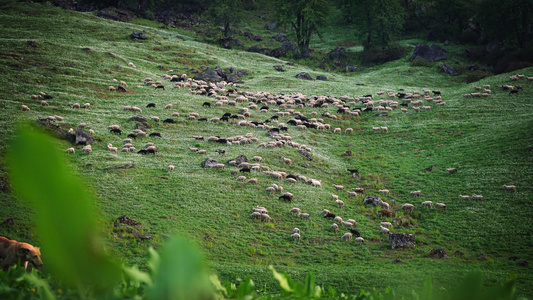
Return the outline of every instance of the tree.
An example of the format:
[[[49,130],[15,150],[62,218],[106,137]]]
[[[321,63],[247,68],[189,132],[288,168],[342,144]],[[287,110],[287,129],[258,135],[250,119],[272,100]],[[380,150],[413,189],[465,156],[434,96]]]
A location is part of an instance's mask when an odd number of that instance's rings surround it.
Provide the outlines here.
[[[242,18],[243,6],[243,0],[214,0],[209,6],[207,10],[207,14],[211,17],[215,24],[222,26],[224,38],[228,39],[231,35],[232,29]]]
[[[319,28],[327,23],[327,17],[329,16],[330,8],[330,3],[326,0],[276,0],[275,5],[279,24],[288,24],[295,33],[300,57],[309,57],[309,48],[311,37],[315,34],[319,34]]]
[[[384,48],[389,47],[395,36],[400,33],[403,27],[404,21],[404,10],[397,0],[361,0],[356,2],[359,5],[354,5],[355,10],[354,13],[361,29],[362,34],[363,44],[365,51],[376,48]]]

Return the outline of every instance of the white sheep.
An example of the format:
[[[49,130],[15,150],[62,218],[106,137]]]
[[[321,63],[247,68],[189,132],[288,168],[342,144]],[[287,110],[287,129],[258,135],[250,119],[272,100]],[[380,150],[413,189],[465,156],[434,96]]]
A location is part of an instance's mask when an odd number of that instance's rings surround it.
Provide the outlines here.
[[[442,203],[435,203],[435,206],[438,208],[442,208],[440,209],[446,210],[447,207],[446,204]]]
[[[516,192],[517,190],[515,185],[505,185],[504,183],[503,187],[508,191],[512,191]]]
[[[420,197],[421,195],[421,191],[419,190],[417,191],[411,191],[410,194],[411,195],[415,197]]]
[[[293,233],[300,233],[300,229],[298,228],[294,228],[293,231]]]
[[[344,202],[341,200],[335,200],[336,204],[341,208],[344,207]]]
[[[346,134],[353,133],[354,129],[353,131],[353,128],[349,128],[345,129],[345,132]]]
[[[339,199],[338,195],[332,194],[331,195],[332,199],[334,200],[338,200]]]
[[[113,147],[112,144],[108,144],[107,147],[111,153],[112,152],[118,153],[118,149],[117,147]]]
[[[261,212],[253,212],[250,217],[253,219],[260,219],[261,217]]]
[[[48,102],[44,100],[41,100],[40,103],[42,106],[49,106]]]
[[[270,186],[271,187],[268,187],[264,190],[268,193],[272,193],[273,194],[276,190],[274,187]]]
[[[238,181],[242,182],[246,181],[247,178],[244,176],[238,176],[236,179],[236,181]]]
[[[263,158],[259,156],[254,156],[251,158],[251,162],[252,161],[262,162],[263,160]]]
[[[150,119],[155,122],[159,123],[160,122],[160,118],[156,116],[152,116]]]
[[[290,165],[292,164],[292,160],[288,158],[283,157],[283,162]]]
[[[484,197],[481,195],[472,195],[471,199],[472,198],[474,200],[484,200]]]
[[[331,226],[331,227],[335,233],[338,233],[339,228],[337,224],[335,223],[334,222]]]
[[[310,214],[308,213],[299,213],[299,215],[302,220],[306,220],[309,221],[310,219]]]
[[[340,216],[336,216],[333,220],[335,222],[342,223],[343,221],[341,217]]]
[[[357,193],[352,191],[349,191],[347,192],[350,197],[355,197],[355,198],[359,195]]]
[[[164,109],[172,109],[173,105],[172,104],[169,104],[165,105]]]
[[[297,180],[293,178],[286,178],[285,180],[291,183],[296,184],[297,182]]]
[[[113,86],[108,86],[108,90],[111,91],[115,91],[118,89]]]
[[[451,174],[457,173],[457,169],[455,168],[448,168],[447,171],[450,175]]]
[[[355,241],[361,244],[364,244],[364,239],[361,237],[357,237],[356,236]]]
[[[82,148],[82,152],[86,152],[91,153],[92,151],[92,147],[91,145],[87,145]]]
[[[254,184],[258,184],[258,179],[256,178],[252,178],[248,180],[247,183]]]
[[[430,208],[433,206],[433,202],[431,201],[425,201],[421,203],[423,206],[426,206]]]
[[[342,129],[340,128],[335,128],[333,131],[333,133],[341,133],[342,131]]]
[[[95,133],[96,132],[92,129],[89,129],[88,132],[89,135],[93,136]]]
[[[82,108],[86,109],[90,107],[90,103],[86,103],[82,105],[81,108]]]
[[[384,201],[380,201],[379,203],[382,207],[384,209],[388,210],[390,209],[390,205],[386,202]]]
[[[353,239],[353,235],[350,233],[346,233],[341,237],[341,241],[351,241]]]
[[[129,62],[128,65],[129,66],[133,68],[136,68],[135,64],[131,62]]]
[[[338,190],[343,190],[344,188],[345,187],[341,185],[337,185],[333,184],[333,188],[334,187]]]
[[[299,215],[301,213],[301,209],[299,208],[295,208],[297,207],[290,209],[289,212],[293,215]]]
[[[392,227],[392,223],[388,222],[380,222],[380,224],[381,226]]]
[[[207,150],[203,149],[199,149],[201,150],[196,151],[196,154],[206,154],[207,152]]]
[[[272,218],[267,214],[263,213],[261,215],[261,221],[264,222],[272,222]]]
[[[414,205],[409,203],[406,203],[402,205],[402,208],[404,211],[407,210],[413,211],[414,209]]]
[[[466,195],[459,195],[459,197],[463,200],[470,200],[470,196]]]
[[[383,234],[385,234],[389,235],[390,233],[390,229],[386,228],[387,227],[380,226],[380,229]]]
[[[347,227],[352,228],[353,228],[353,227],[355,224],[351,222],[345,221],[343,221],[342,224]]]
[[[30,108],[29,107],[25,105],[21,105],[21,110],[24,111],[30,111]]]
[[[174,171],[175,167],[174,165],[169,165],[167,169],[168,171],[169,172]]]
[[[290,236],[292,237],[294,241],[300,241],[300,234],[295,232],[296,233],[294,233]]]
[[[67,148],[66,151],[68,153],[75,153],[75,148],[71,147],[72,148]]]
[[[390,194],[390,191],[386,189],[382,189],[378,190],[378,191],[383,194],[388,195]]]

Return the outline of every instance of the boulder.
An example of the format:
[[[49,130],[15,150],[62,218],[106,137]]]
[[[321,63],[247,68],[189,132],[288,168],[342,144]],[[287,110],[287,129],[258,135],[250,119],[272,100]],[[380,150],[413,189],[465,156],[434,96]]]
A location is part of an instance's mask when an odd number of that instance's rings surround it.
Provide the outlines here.
[[[229,37],[229,38],[220,39],[219,42],[219,44],[223,47],[227,49],[231,49],[235,47],[242,46],[242,43],[237,39],[233,37]]]
[[[216,71],[209,67],[207,67],[204,71],[198,74],[194,77],[194,80],[201,80],[209,82],[219,82],[223,80],[223,79]]]
[[[302,72],[298,74],[294,77],[301,79],[309,80],[313,80],[313,79],[308,73]]]
[[[142,40],[146,40],[147,38],[146,34],[143,32],[139,32],[135,31],[131,34],[131,38],[134,39]]]
[[[283,66],[281,65],[274,65],[273,67],[276,71],[281,72],[285,72],[285,70],[283,70]]]
[[[217,160],[209,158],[207,158],[201,163],[201,167],[204,168],[215,168],[218,163]]]
[[[389,241],[391,244],[392,249],[394,249],[398,247],[414,247],[415,245],[415,237],[413,234],[399,233],[393,233],[389,234]]]
[[[326,76],[324,75],[318,75],[316,78],[317,80],[326,81],[328,80]]]
[[[459,74],[452,66],[445,64],[441,64],[441,69],[446,73],[450,75],[455,76],[459,75]]]
[[[445,49],[437,45],[431,44],[433,45],[424,45],[420,44],[415,47],[415,48],[411,57],[409,60],[410,61],[420,58],[433,62],[447,59],[447,54]]]
[[[273,37],[276,41],[281,42],[285,42],[287,38],[286,34],[283,33],[279,33],[279,34]]]
[[[76,137],[75,142],[76,140],[76,145],[86,145],[92,143],[93,140],[92,139],[89,134],[88,134],[82,129],[77,127],[75,135]]]
[[[312,161],[313,159],[313,157],[312,157],[310,152],[305,150],[298,150],[298,153],[306,158],[307,160]]]
[[[135,115],[137,116],[133,116],[129,119],[132,121],[134,121],[144,123],[148,122],[147,118],[144,117],[139,115]]]
[[[434,249],[430,251],[429,256],[431,258],[446,258],[448,257],[444,248],[437,248],[439,249]]]
[[[378,205],[378,204],[381,200],[381,198],[380,197],[372,196],[368,196],[364,198],[363,202],[364,204],[368,204],[374,206],[374,207]]]
[[[239,155],[238,157],[234,159],[236,163],[236,165],[238,165],[242,163],[243,162],[248,162],[248,160],[246,156],[244,155]],[[229,161],[228,162],[229,164]]]
[[[272,50],[270,49],[261,47],[260,45],[255,45],[253,46],[247,50],[248,52],[259,53],[267,53]]]

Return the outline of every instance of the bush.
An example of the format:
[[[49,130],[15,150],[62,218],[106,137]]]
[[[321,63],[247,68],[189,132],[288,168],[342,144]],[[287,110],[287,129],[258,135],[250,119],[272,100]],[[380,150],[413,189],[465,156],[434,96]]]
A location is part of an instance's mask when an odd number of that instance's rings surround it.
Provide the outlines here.
[[[378,64],[399,59],[405,55],[406,51],[402,46],[396,44],[386,48],[366,48],[362,53],[362,62],[366,64]]]

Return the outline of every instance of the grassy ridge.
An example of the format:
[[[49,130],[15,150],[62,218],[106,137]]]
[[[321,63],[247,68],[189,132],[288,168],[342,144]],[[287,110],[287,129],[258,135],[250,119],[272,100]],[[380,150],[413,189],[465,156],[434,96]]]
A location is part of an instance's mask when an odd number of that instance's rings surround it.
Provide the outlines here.
[[[473,85],[458,84],[453,78],[426,67],[412,67],[403,59],[348,76],[313,71],[300,66],[285,66],[286,73],[277,73],[271,67],[284,61],[256,54],[221,49],[193,41],[177,32],[103,20],[88,13],[76,13],[45,6],[9,3],[0,13],[3,34],[0,40],[0,82],[4,88],[0,93],[2,140],[0,152],[4,156],[16,122],[60,114],[73,128],[82,121],[95,131],[98,139],[90,156],[80,152],[66,157],[87,180],[87,185],[96,192],[113,250],[130,264],[144,264],[147,246],[161,244],[170,234],[181,233],[197,241],[221,278],[235,279],[250,275],[259,286],[275,287],[266,265],[271,264],[300,281],[310,269],[317,274],[317,283],[347,292],[362,288],[391,286],[406,294],[429,276],[435,277],[435,286],[454,287],[457,277],[471,270],[483,270],[488,283],[503,280],[508,272],[518,272],[519,294],[531,297],[533,292],[526,283],[532,279],[530,272],[507,261],[509,255],[532,261],[530,249],[533,243],[527,220],[532,219],[531,199],[532,157],[532,82],[520,81],[525,89],[517,96],[499,90],[495,86],[510,83],[506,75],[491,77],[476,85],[491,84],[494,92],[490,98],[462,98],[461,94],[475,91]],[[302,93],[308,95],[356,96],[381,91],[440,89],[448,106],[433,106],[432,112],[406,113],[395,110],[388,118],[377,118],[372,114],[326,121],[333,127],[355,128],[353,135],[311,130],[288,129],[294,141],[312,147],[314,160],[309,163],[292,148],[262,149],[255,144],[226,147],[192,139],[193,135],[233,136],[252,132],[263,142],[269,141],[265,131],[223,123],[205,123],[186,120],[187,113],[194,111],[208,118],[220,116],[225,112],[237,113],[240,107],[204,108],[200,105],[210,99],[167,87],[166,91],[135,87],[146,77],[156,78],[171,69],[179,73],[217,65],[249,70],[244,80],[250,91],[267,91],[273,93]],[[391,251],[386,237],[380,234],[374,211],[334,190],[332,184],[364,187],[367,195],[377,195],[377,189],[388,188],[393,194],[382,198],[390,203],[396,201],[395,211],[406,201],[415,204],[420,217],[414,227],[392,231],[415,233],[420,243],[415,249]],[[240,155],[260,155],[271,168],[322,180],[323,188],[272,180],[258,173],[259,185],[236,183],[228,168],[224,170],[201,169],[200,162],[205,158],[189,151],[188,147],[207,148],[210,157],[220,159],[215,149],[226,148],[225,161]],[[161,132],[164,139],[146,138],[134,143],[138,150],[151,140],[162,150],[155,157],[127,153],[111,154],[105,147],[109,142],[119,146],[123,138],[108,133],[107,125],[120,124],[125,132],[130,132],[136,124],[127,120],[134,114],[122,111],[124,105],[135,105],[143,108],[143,115],[165,118],[175,111],[180,113],[177,125],[153,124],[151,131]],[[37,242],[39,238],[31,236],[31,211],[13,195],[2,193],[0,220],[15,216],[15,227],[1,226],[0,234]],[[320,213],[325,207],[345,218],[355,218],[367,245],[344,244],[329,228],[332,222],[322,219]],[[112,226],[112,219],[125,214],[142,223],[141,233],[155,237],[153,242],[134,239],[132,233],[119,231]],[[279,182],[296,197],[292,204],[279,202],[275,196],[264,193],[265,186]],[[274,220],[273,224],[254,223],[249,220],[250,208],[256,205],[266,206]],[[113,78],[129,82],[128,93],[120,94],[106,91]],[[29,96],[41,90],[53,96],[49,107],[42,107]],[[303,71],[313,75],[326,74],[330,80],[309,82],[296,79],[293,75]],[[451,259],[438,261],[427,258],[429,250],[440,247],[447,249]],[[292,206],[312,214],[312,222],[303,222],[287,213]],[[447,203],[447,212],[420,208],[420,203],[426,200]],[[485,195],[485,202],[462,202],[458,194],[479,194]],[[303,241],[297,245],[288,238],[293,226],[303,230]],[[128,36],[134,30],[145,30],[150,38],[146,41],[132,41]],[[330,193],[338,193],[347,206],[340,210],[331,199]],[[349,167],[358,167],[363,177],[354,180],[345,170]],[[109,167],[132,162],[136,168],[124,170],[104,170]],[[312,111],[336,113],[334,106],[326,109],[303,108],[303,113],[308,116]],[[273,115],[253,111],[250,120],[261,121]],[[88,111],[69,108],[74,102],[92,104]],[[502,184],[515,184],[519,192],[509,193],[502,189]],[[390,133],[374,133],[371,126],[388,126]],[[423,190],[421,199],[410,198],[409,191]],[[281,157],[293,158],[293,167],[284,166]],[[458,167],[458,174],[450,175],[445,170],[450,167]],[[175,173],[165,173],[168,164],[176,165]],[[31,112],[20,112],[20,104],[31,106]],[[149,101],[158,104],[154,110],[144,108]],[[458,250],[466,254],[464,259],[451,255]],[[71,147],[66,141],[57,140],[61,148]],[[162,109],[168,103],[175,105],[172,111]],[[28,45],[27,40],[38,41],[35,48]],[[390,264],[398,257],[406,264]],[[341,155],[348,149],[354,153],[351,157]],[[522,72],[531,77],[533,70],[527,69]],[[136,69],[126,66],[130,61],[136,64]],[[481,253],[487,257],[487,261],[477,258]],[[423,170],[434,165],[432,172]]]

